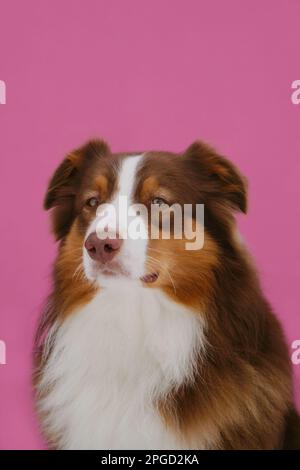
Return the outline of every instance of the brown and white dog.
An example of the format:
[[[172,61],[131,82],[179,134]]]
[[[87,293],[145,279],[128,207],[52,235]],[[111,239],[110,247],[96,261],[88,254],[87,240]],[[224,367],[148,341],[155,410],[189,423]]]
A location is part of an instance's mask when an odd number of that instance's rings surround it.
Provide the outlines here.
[[[247,200],[245,181],[231,163],[201,142],[193,143],[184,153],[152,152],[113,155],[105,142],[95,140],[69,154],[57,169],[50,182],[44,204],[46,209],[52,208],[53,231],[60,244],[54,271],[54,286],[37,331],[35,378],[38,411],[49,446],[59,449],[168,449],[261,449],[296,448],[299,437],[299,422],[293,404],[290,360],[281,328],[263,295],[253,266],[235,227],[234,211],[246,212]],[[97,210],[105,202],[117,207],[121,196],[126,196],[130,202],[167,209],[173,204],[205,204],[204,245],[200,250],[187,250],[185,237],[126,239],[120,236],[99,238],[96,228]],[[148,233],[151,221],[142,219]]]

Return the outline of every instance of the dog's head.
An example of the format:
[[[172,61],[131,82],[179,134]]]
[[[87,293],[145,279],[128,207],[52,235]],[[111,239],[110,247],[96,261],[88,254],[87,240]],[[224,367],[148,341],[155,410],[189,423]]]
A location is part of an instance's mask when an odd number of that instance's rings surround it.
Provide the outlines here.
[[[233,211],[246,211],[246,189],[244,180],[232,163],[201,142],[196,142],[181,154],[162,152],[142,152],[126,154],[113,154],[105,142],[94,140],[69,154],[54,173],[48,188],[44,204],[45,209],[52,209],[53,230],[57,239],[62,241],[59,263],[59,273],[74,281],[79,277],[87,283],[103,286],[124,281],[136,282],[147,288],[160,288],[188,304],[203,290],[210,287],[215,265],[222,263],[222,255],[234,244]]]

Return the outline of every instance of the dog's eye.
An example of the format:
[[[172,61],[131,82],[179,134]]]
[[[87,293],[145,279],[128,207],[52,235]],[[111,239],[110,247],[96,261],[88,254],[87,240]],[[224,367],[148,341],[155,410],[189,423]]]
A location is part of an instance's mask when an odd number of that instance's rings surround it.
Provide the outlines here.
[[[86,205],[89,207],[94,208],[98,206],[99,202],[97,198],[96,197],[92,197],[90,198],[86,201]]]
[[[162,198],[158,197],[156,197],[152,199],[151,204],[158,206],[162,208],[168,206],[169,206],[168,202]]]

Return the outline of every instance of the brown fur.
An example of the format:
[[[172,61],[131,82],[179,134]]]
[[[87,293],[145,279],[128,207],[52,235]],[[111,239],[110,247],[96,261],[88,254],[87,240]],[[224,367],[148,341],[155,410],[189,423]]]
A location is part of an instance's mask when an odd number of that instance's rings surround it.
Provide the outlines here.
[[[163,152],[148,152],[138,175],[135,197],[136,201],[149,205],[152,197],[165,197],[169,203],[205,203],[205,241],[203,249],[197,252],[184,250],[185,240],[151,240],[148,249],[148,272],[159,270],[160,274],[157,284],[148,287],[159,288],[176,301],[192,308],[196,315],[202,315],[206,328],[206,357],[199,357],[195,380],[171,391],[168,397],[157,404],[166,425],[196,448],[205,435],[215,449],[259,449],[300,448],[300,432],[299,419],[293,405],[290,361],[281,328],[262,292],[252,264],[246,251],[236,240],[233,211],[247,212],[247,190],[245,181],[233,164],[202,143],[196,142],[180,155]],[[92,298],[96,289],[84,276],[81,263],[82,247],[86,229],[94,213],[84,204],[87,197],[96,197],[101,201],[109,201],[115,190],[115,177],[119,162],[126,154],[112,155],[107,145],[101,141],[92,141],[66,158],[56,171],[50,183],[45,201],[45,209],[54,208],[52,217],[54,234],[61,241],[54,273],[54,287],[49,306],[41,320],[37,336],[37,377],[47,358],[42,361],[43,338],[55,320],[73,312]]]

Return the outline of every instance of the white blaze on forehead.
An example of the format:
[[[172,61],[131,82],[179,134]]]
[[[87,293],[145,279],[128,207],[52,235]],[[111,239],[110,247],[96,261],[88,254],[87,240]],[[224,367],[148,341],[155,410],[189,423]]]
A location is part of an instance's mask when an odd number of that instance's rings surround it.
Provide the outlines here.
[[[119,175],[119,180],[117,196],[121,195],[123,196],[127,196],[129,202],[132,202],[133,191],[135,186],[136,178],[137,168],[143,156],[144,155],[135,155],[137,156],[126,157],[123,161]]]
[[[128,228],[128,216],[129,208],[133,203],[133,195],[136,183],[136,177],[138,166],[143,156],[139,155],[126,157],[122,162],[118,175],[117,190],[110,204],[116,209],[112,213],[112,218],[108,217],[108,224],[112,230],[117,222],[120,235],[124,238],[129,237]],[[99,208],[101,212],[101,206]]]
[[[127,209],[131,203],[132,205],[132,199],[136,181],[136,176],[137,170],[139,163],[143,157],[143,155],[136,155],[127,157],[122,161],[118,176],[117,177],[117,189],[111,201],[108,201],[108,204],[115,207],[117,215],[118,211],[120,202],[120,195],[122,203],[126,198]],[[99,221],[99,217],[104,209],[106,211],[105,204],[98,207],[96,218],[95,218],[90,225],[87,231],[86,238],[91,233],[97,230],[97,225]],[[114,226],[117,221],[113,217],[110,224]]]

